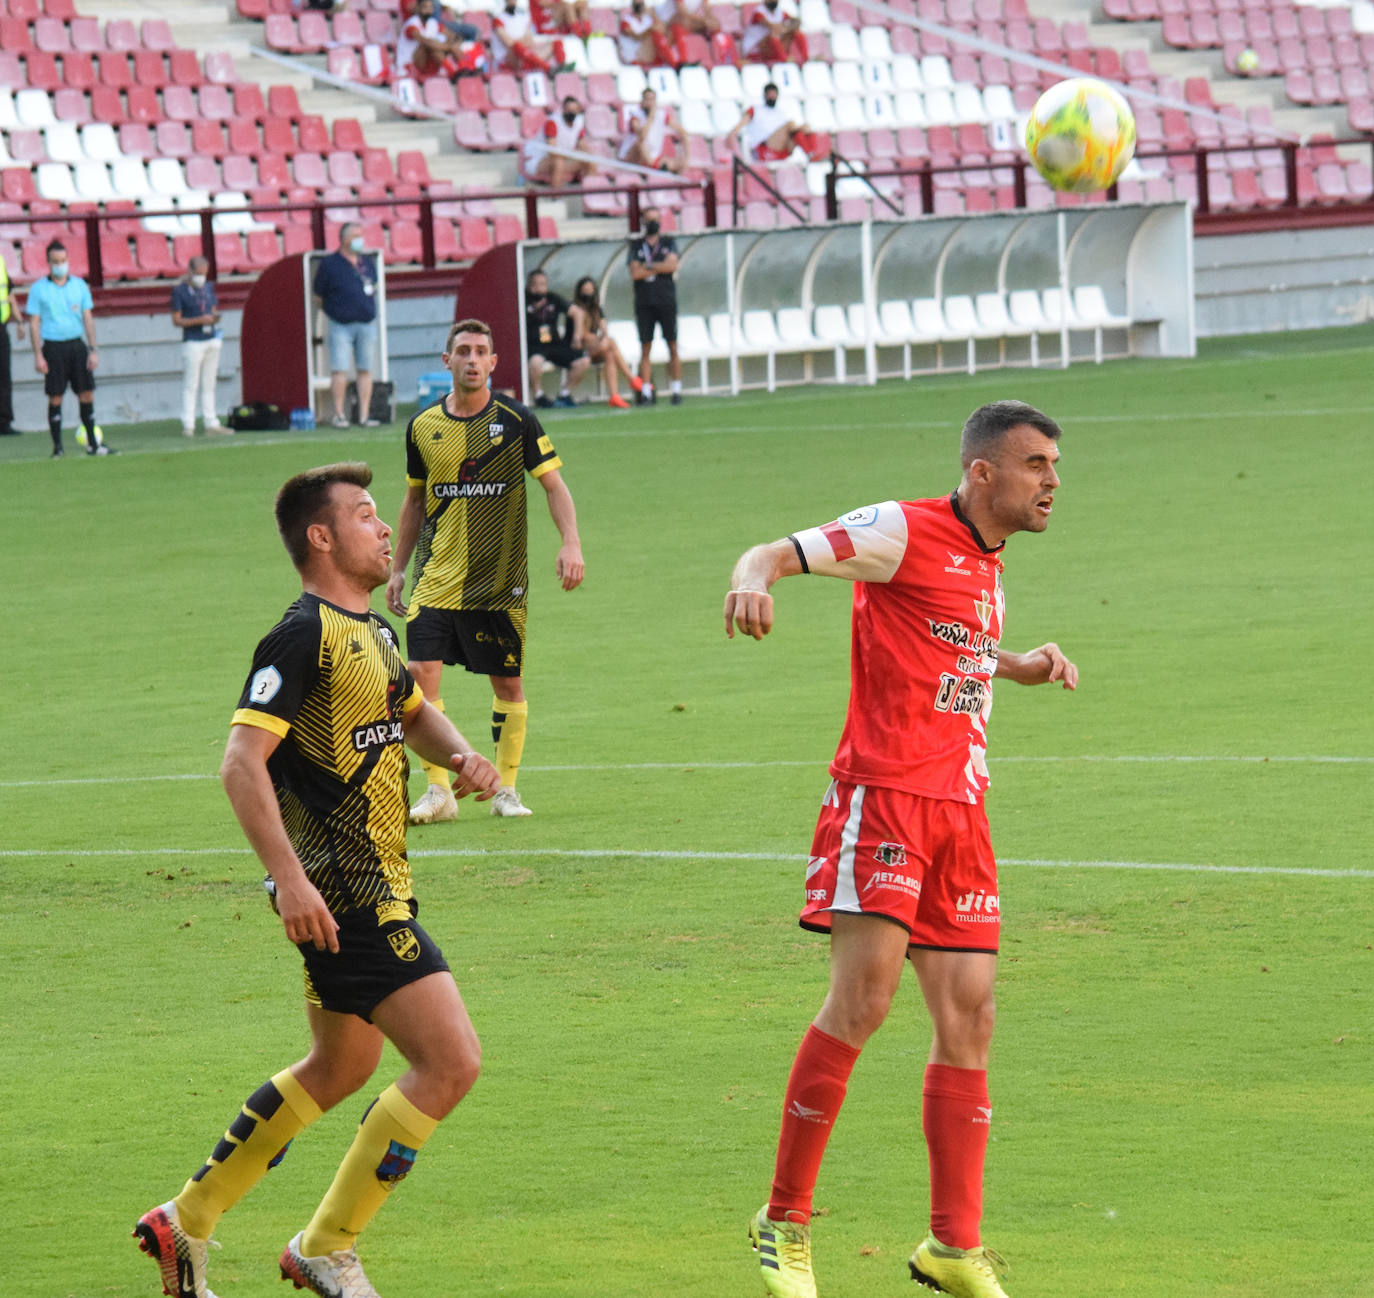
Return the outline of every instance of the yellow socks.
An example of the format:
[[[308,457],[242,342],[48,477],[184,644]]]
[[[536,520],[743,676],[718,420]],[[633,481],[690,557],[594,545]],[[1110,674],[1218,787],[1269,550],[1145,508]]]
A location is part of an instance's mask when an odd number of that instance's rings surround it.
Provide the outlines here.
[[[442,766],[422,761],[422,767],[427,777],[427,784],[440,786],[446,788],[451,787],[452,771],[446,766]],[[428,701],[440,712],[445,712],[443,701],[437,698]]]
[[[417,1153],[438,1125],[438,1120],[427,1116],[407,1100],[395,1084],[386,1089],[368,1110],[330,1188],[303,1234],[301,1249],[306,1256],[316,1256],[353,1247],[356,1238],[380,1208],[390,1192],[410,1170]]]
[[[493,697],[492,736],[495,747],[495,762],[502,786],[514,787],[518,773],[525,741],[528,709],[527,701],[512,702]]]
[[[289,1070],[282,1070],[254,1092],[202,1168],[187,1183],[175,1200],[182,1228],[195,1238],[210,1238],[221,1215],[234,1205],[284,1156],[291,1139],[321,1116],[321,1110]]]

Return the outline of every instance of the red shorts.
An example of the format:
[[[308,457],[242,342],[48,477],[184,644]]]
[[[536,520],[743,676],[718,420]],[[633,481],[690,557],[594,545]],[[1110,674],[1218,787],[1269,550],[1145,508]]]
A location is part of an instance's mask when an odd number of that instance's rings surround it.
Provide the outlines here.
[[[815,931],[829,931],[831,912],[879,915],[906,927],[912,946],[961,951],[997,952],[1001,913],[995,862],[983,806],[919,796],[883,787],[857,786],[832,780],[822,805],[807,867],[806,900],[799,924]]]
[[[765,143],[757,146],[754,150],[755,159],[760,162],[779,161],[786,161],[795,149],[790,148],[785,151],[773,148]]]

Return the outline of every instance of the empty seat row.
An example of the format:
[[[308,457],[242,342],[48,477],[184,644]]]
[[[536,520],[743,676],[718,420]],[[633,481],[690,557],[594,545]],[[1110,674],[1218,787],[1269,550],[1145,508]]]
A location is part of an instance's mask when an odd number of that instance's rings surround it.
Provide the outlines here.
[[[169,26],[165,19],[149,18],[137,25],[131,20],[115,19],[102,23],[98,18],[74,16],[67,20],[45,15],[30,19],[15,15],[12,9],[0,17],[0,47],[13,54],[25,54],[30,51],[57,54],[72,50],[93,53],[104,51],[131,52],[142,50],[167,51],[176,48]]]

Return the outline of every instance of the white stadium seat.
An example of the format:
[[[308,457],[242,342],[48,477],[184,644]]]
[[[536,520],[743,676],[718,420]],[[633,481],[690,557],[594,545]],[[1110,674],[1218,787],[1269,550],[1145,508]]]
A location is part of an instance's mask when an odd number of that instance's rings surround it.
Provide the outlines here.
[[[896,88],[890,64],[885,62],[870,62],[861,64],[862,78],[866,92],[875,93],[892,94]]]
[[[884,27],[875,25],[861,27],[859,34],[860,46],[865,59],[887,62],[893,57],[888,30]]]
[[[934,88],[926,91],[923,97],[924,106],[927,122],[932,125],[954,125],[957,121],[952,94],[948,89]]]
[[[87,159],[76,164],[74,171],[74,183],[82,202],[106,204],[121,197],[111,184],[109,171],[105,162]]]
[[[802,65],[801,71],[803,86],[804,95],[823,95],[831,98],[835,92],[831,66],[823,62],[812,60]]]
[[[43,128],[46,153],[50,161],[74,165],[85,158],[81,144],[77,126],[70,122],[56,122]]]
[[[686,104],[695,99],[707,104],[713,94],[709,71],[705,68],[698,65],[690,65],[681,69],[678,79],[683,103]]]
[[[920,70],[923,83],[926,89],[952,87],[953,81],[948,59],[942,55],[926,55],[921,59]]]
[[[676,71],[670,67],[658,66],[649,69],[647,75],[648,88],[655,92],[659,104],[676,106],[682,102],[682,95]]]
[[[953,92],[953,109],[956,122],[983,123],[988,119],[982,94],[978,87],[970,84],[960,83],[955,85]]]
[[[897,90],[909,90],[920,91],[924,89],[924,82],[921,76],[919,63],[914,55],[905,54],[894,56],[890,64],[894,85]]]
[[[616,75],[618,97],[624,103],[637,105],[647,84],[647,79],[643,68],[632,66],[622,67]]]
[[[81,127],[80,133],[82,149],[87,159],[104,162],[110,162],[121,156],[117,137],[112,125],[105,123],[91,123]]]
[[[43,199],[65,204],[76,202],[79,197],[74,185],[71,169],[65,162],[46,162],[36,165],[34,181],[36,192]]]
[[[853,60],[834,63],[831,70],[836,95],[842,94],[863,95],[866,91],[861,65]]]
[[[737,104],[744,102],[745,96],[739,69],[731,65],[723,64],[710,69],[711,92],[717,98],[729,99]]]
[[[858,34],[852,26],[840,24],[832,27],[830,31],[830,43],[833,62],[851,61],[860,62],[864,56]]]
[[[894,111],[899,125],[924,127],[928,122],[922,94],[914,91],[899,91],[894,98]]]
[[[789,62],[774,65],[771,70],[771,80],[778,86],[780,95],[799,98],[806,93],[800,68],[797,64]]]
[[[26,88],[18,91],[14,97],[14,107],[19,126],[25,129],[40,129],[54,124],[56,120],[51,97],[44,89]]]

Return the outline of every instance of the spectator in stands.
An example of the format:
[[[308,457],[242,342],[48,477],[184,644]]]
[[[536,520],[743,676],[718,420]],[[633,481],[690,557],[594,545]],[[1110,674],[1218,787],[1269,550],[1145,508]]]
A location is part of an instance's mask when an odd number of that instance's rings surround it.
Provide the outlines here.
[[[441,74],[452,80],[462,73],[465,56],[464,41],[448,32],[439,19],[436,0],[417,0],[413,12],[404,19],[397,41],[396,64],[399,74],[422,80]]]
[[[668,347],[672,405],[681,404],[681,363],[677,346],[677,306],[675,278],[679,260],[674,239],[661,233],[661,213],[656,207],[644,209],[642,234],[631,237],[628,262],[633,288],[637,327],[642,349],[639,367],[642,390],[637,393],[637,403],[656,403],[650,355],[656,325]]]
[[[201,255],[190,259],[187,274],[172,288],[171,305],[173,325],[183,330],[182,434],[193,438],[195,431],[197,397],[199,393],[204,430],[208,435],[230,432],[219,421],[215,407],[217,378],[222,341],[216,286],[208,281],[208,260]]]
[[[708,0],[662,0],[657,10],[660,21],[666,25],[673,44],[678,66],[691,62],[686,41],[688,33],[703,35],[711,45],[716,63],[738,64],[738,54],[733,37],[721,31],[720,24],[711,11]]]
[[[527,277],[525,302],[529,384],[536,406],[546,408],[551,406],[572,407],[577,405],[571,391],[581,380],[591,364],[588,357],[569,343],[568,302],[560,296],[549,292],[547,277],[543,271],[535,270]],[[541,391],[541,380],[545,369],[552,367],[563,372],[556,400],[551,400]]]
[[[787,160],[797,146],[803,148],[814,160],[823,149],[823,143],[804,124],[789,119],[787,114],[779,105],[779,87],[770,81],[765,85],[763,103],[745,109],[741,119],[728,134],[727,140],[732,146],[743,132],[747,161],[776,162]]]
[[[639,107],[627,107],[625,114],[625,132],[617,156],[622,160],[653,169],[682,173],[688,165],[689,137],[671,108],[658,109],[655,91],[647,88],[643,91]]]
[[[87,455],[107,455],[115,452],[97,437],[94,413],[94,371],[99,364],[92,296],[84,280],[69,273],[67,248],[59,239],[53,239],[45,248],[49,275],[30,286],[24,311],[28,318],[37,372],[44,375],[53,458],[62,458],[62,400],[69,385],[77,396],[80,416],[86,436]]]
[[[800,19],[790,0],[765,0],[753,10],[744,33],[744,56],[754,61],[776,63],[794,58],[797,63],[805,63],[809,56],[807,41],[801,31]]]
[[[645,0],[633,0],[631,7],[621,11],[618,41],[620,61],[625,65],[636,64],[646,67],[658,65],[677,66],[679,61],[668,40],[668,30],[655,12],[648,7]]]
[[[372,355],[375,343],[377,271],[374,257],[366,253],[362,225],[351,221],[340,229],[338,250],[320,259],[313,281],[313,293],[326,318],[333,408],[332,426],[343,428],[350,426],[345,407],[349,367],[355,368],[359,423],[367,428],[380,425],[371,415],[372,379]]]
[[[441,26],[460,41],[469,42],[478,40],[481,32],[477,26],[459,19],[451,8],[441,3],[437,9],[436,16]],[[402,0],[400,11],[402,18],[409,18],[419,5],[419,0]]]
[[[539,0],[530,0],[532,22],[537,33],[545,35],[560,33],[574,34],[585,40],[592,34],[588,0],[554,0],[546,5]]]
[[[577,282],[573,300],[568,309],[568,316],[571,332],[569,342],[574,349],[584,351],[591,363],[602,365],[604,378],[609,395],[607,404],[616,408],[628,408],[629,403],[618,394],[618,375],[623,375],[638,396],[643,390],[643,382],[629,367],[616,341],[608,334],[595,280],[588,275]]]
[[[24,316],[12,299],[10,280],[4,257],[0,254],[0,436],[17,435],[18,431],[13,426],[11,358],[11,347],[9,333],[9,323],[12,316],[16,322],[19,342],[25,341],[26,331]]]
[[[525,179],[549,185],[556,188],[579,183],[596,171],[596,164],[589,159],[570,158],[557,150],[582,152],[586,144],[585,122],[582,105],[574,95],[563,99],[560,117],[550,116],[544,124],[541,136],[525,141],[523,154]]]
[[[557,39],[547,42],[534,40],[534,29],[529,11],[520,8],[518,0],[506,0],[504,7],[492,16],[492,41],[495,65],[519,73],[531,70],[539,70],[550,76],[559,69],[568,66],[563,42]]]

